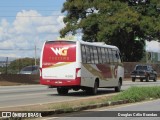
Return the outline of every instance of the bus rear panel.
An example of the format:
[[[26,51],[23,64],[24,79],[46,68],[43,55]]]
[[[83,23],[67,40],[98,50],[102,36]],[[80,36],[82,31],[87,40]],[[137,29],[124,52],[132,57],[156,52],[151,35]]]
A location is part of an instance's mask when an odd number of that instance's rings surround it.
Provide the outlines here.
[[[80,77],[77,77],[77,73],[79,69],[80,68],[76,68],[76,42],[70,41],[49,41],[45,43],[42,51],[41,64],[41,77],[40,82],[41,84],[50,86],[54,87],[71,86],[79,86],[80,84]]]

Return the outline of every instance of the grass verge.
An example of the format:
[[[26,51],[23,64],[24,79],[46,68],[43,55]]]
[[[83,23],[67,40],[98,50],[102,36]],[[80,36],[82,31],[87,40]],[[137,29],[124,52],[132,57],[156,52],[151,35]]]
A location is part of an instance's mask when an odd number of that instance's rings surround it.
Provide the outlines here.
[[[76,106],[69,104],[65,105],[67,104],[62,104],[61,106],[57,106],[57,108],[63,110],[65,112],[70,111],[68,112],[74,111],[77,106],[79,107],[84,107],[84,109],[80,109],[83,110],[92,108],[96,108],[106,106],[110,106],[122,104],[129,103],[131,103],[143,101],[156,99],[160,98],[160,88],[159,86],[145,87],[137,87],[136,86],[129,88],[129,89],[118,94],[111,97],[106,97],[105,99],[103,98],[97,100],[93,100],[91,99],[88,101],[84,103],[84,102],[79,103],[81,104],[76,104]],[[55,109],[55,105],[54,107],[51,107],[51,109]],[[85,107],[83,106],[87,106],[88,107]]]
[[[139,102],[144,100],[148,100],[160,98],[160,88],[159,86],[145,87],[138,87],[134,86],[136,87],[132,87],[125,91],[115,96],[110,100],[114,101],[123,100],[127,100],[132,103],[135,102]]]

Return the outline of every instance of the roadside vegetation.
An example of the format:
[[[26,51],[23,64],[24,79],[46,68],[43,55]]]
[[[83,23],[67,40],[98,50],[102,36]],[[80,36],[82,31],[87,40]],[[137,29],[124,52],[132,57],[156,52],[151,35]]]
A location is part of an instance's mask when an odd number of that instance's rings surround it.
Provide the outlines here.
[[[124,91],[116,95],[115,95],[108,97],[105,98],[105,97],[94,99],[89,99],[86,101],[84,101],[78,102],[74,104],[72,103],[68,104],[64,103],[65,104],[51,106],[50,109],[65,109],[65,111],[69,110],[70,111],[75,110],[72,108],[79,106],[87,106],[92,105],[99,104],[99,108],[101,106],[100,104],[112,105],[127,103],[132,103],[144,101],[157,99],[160,98],[160,88],[159,86],[147,87],[138,87],[134,86],[136,87],[132,87],[127,90]],[[128,101],[126,102],[118,102],[119,101]],[[113,103],[113,102],[117,102],[117,103]]]
[[[123,100],[128,100],[130,102],[139,102],[144,100],[148,100],[160,98],[160,88],[159,86],[155,86],[153,87],[132,87],[125,91],[115,96],[110,100],[114,101]]]
[[[152,100],[160,98],[160,87],[158,86],[155,86],[151,87],[132,87],[127,90],[115,95],[109,97],[105,97],[89,99],[84,101],[81,101],[73,103],[64,103],[51,106],[50,107],[49,109],[51,110],[56,109],[60,109],[64,111],[64,112],[68,112],[77,111],[77,108],[77,107],[81,106],[82,107],[86,106],[89,108],[83,108],[85,109],[100,108],[98,107],[108,106],[117,105],[127,103],[132,103],[144,101]],[[80,108],[78,108],[78,109],[82,109]]]

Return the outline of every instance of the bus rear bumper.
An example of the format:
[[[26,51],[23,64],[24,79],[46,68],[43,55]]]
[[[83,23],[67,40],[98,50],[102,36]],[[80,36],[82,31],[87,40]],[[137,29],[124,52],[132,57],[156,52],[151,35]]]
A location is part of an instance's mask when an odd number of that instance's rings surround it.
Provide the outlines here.
[[[45,85],[47,85],[53,87],[63,87],[67,86],[65,87],[70,86],[80,86],[81,82],[81,78],[79,76],[78,78],[70,80],[71,79],[57,79],[59,80],[55,79],[57,80],[53,79],[42,79],[40,80],[40,84]]]

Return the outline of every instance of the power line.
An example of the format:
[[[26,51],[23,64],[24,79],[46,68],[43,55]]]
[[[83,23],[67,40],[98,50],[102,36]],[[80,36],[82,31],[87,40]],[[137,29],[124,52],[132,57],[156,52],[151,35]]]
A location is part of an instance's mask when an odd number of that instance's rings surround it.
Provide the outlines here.
[[[58,7],[54,5],[50,6],[41,6],[43,5],[35,6],[36,5],[30,6],[18,6],[14,5],[16,6],[10,5],[6,6],[8,5],[2,5],[4,6],[0,5],[0,7],[4,7],[8,8],[9,6],[9,8],[14,7],[12,8],[25,7],[42,7],[40,8],[44,7],[48,7],[46,8],[51,7]]]
[[[14,51],[12,50],[17,51],[31,51],[35,50],[35,48],[31,48],[33,49],[0,49],[0,51]],[[36,48],[37,51],[38,50],[42,50],[40,48]]]
[[[36,18],[45,17],[51,17],[58,16],[62,16],[64,14],[60,14],[58,15],[51,15],[47,16],[49,15],[37,16],[16,16],[4,15],[5,16],[1,15],[0,16],[1,17],[19,17],[23,18],[30,17],[38,17]]]
[[[61,12],[61,10],[53,10],[49,9],[47,10],[43,10],[39,9],[41,10],[37,9],[25,9],[26,11],[31,10],[42,11],[46,12],[50,11],[48,12],[52,11],[55,12],[56,11]],[[5,9],[7,10],[1,10],[1,11],[14,12],[20,12],[20,10],[11,10]]]

